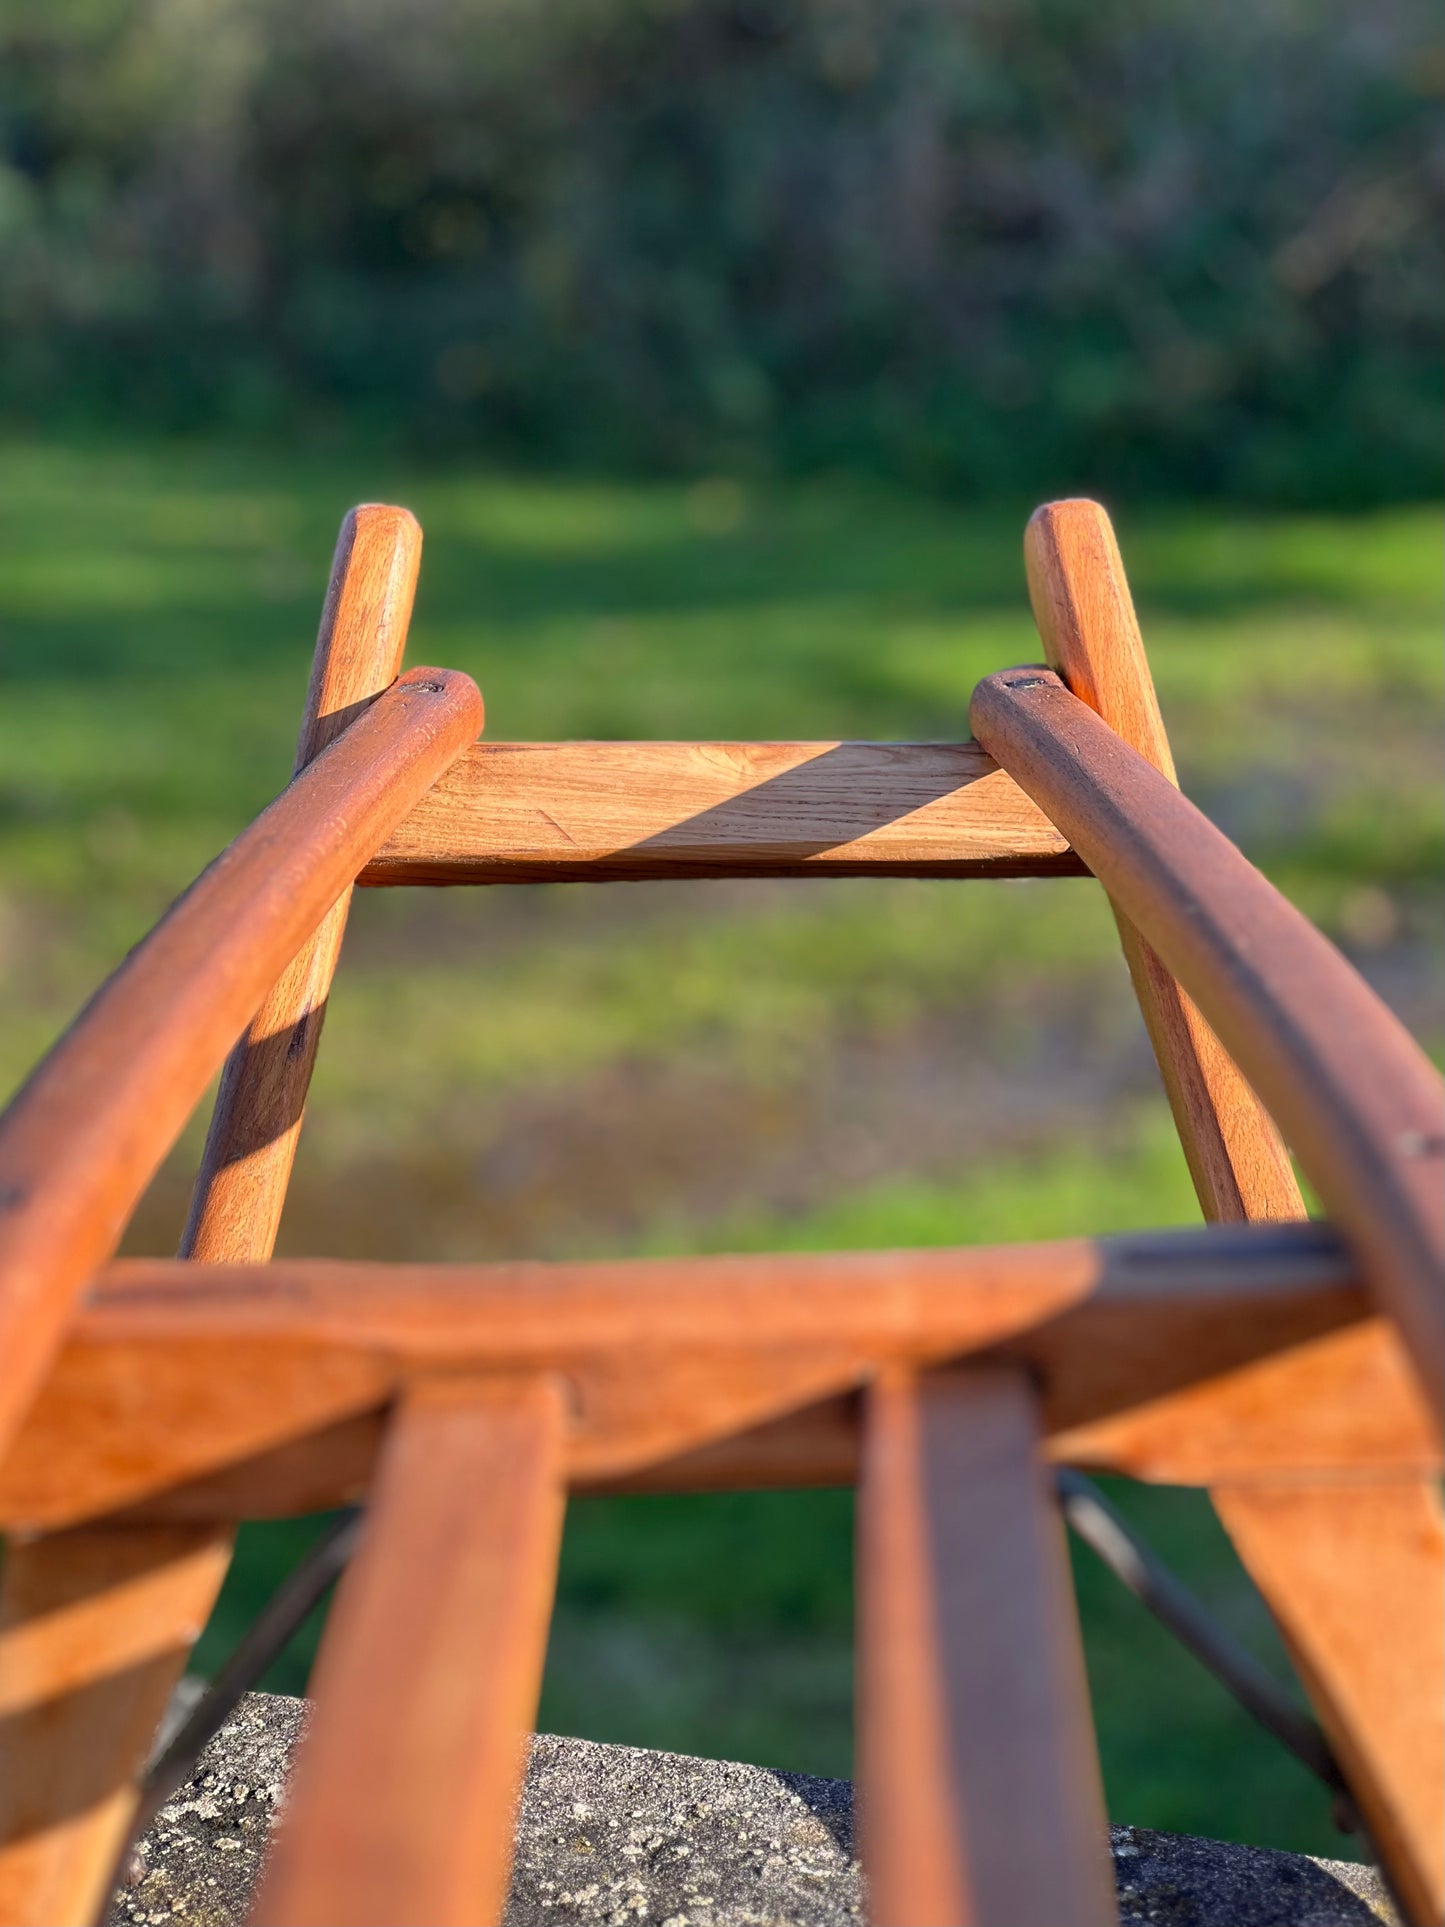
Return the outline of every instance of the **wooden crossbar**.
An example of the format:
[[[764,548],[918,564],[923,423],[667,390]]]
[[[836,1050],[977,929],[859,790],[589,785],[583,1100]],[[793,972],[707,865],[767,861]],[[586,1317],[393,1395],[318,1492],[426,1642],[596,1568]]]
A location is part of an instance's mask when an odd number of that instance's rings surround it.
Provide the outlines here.
[[[781,876],[1005,877],[1085,874],[1082,866],[1046,815],[974,743],[753,743],[583,742],[545,744],[478,742],[443,773],[360,874],[362,885],[438,885]]]
[[[1205,1486],[1271,1606],[1411,1923],[1445,1916],[1438,1804],[1445,1795],[1445,1545],[1436,1490],[1444,1335],[1441,1080],[1347,965],[1180,795],[1113,531],[1094,503],[1044,508],[1027,533],[1029,586],[1051,670],[1005,671],[974,692],[975,744],[478,744],[479,692],[450,671],[398,673],[421,538],[406,512],[373,506],[347,518],[327,594],[293,783],[115,973],[0,1120],[0,1522],[11,1535],[0,1586],[0,1927],[82,1927],[102,1905],[148,1736],[223,1575],[235,1522],[370,1498],[367,1528],[325,1637],[310,1739],[254,1919],[274,1927],[500,1920],[524,1737],[534,1715],[566,1492],[858,1483],[860,1811],[874,1922],[989,1927],[1113,1918],[1097,1769],[1050,1464]],[[1040,876],[1087,869],[1106,887],[1210,1231],[985,1249],[494,1266],[373,1266],[270,1258],[351,886],[782,875]],[[235,1034],[179,1261],[107,1262],[140,1193]],[[1278,1123],[1338,1228],[1307,1225]]]
[[[367,1475],[377,1435],[360,1427],[342,1451],[329,1429],[385,1408],[419,1375],[443,1367],[501,1374],[558,1372],[573,1389],[566,1464],[572,1484],[595,1487],[673,1464],[741,1434],[861,1386],[881,1363],[921,1365],[979,1353],[1005,1354],[1035,1374],[1046,1428],[1073,1462],[1175,1478],[1188,1451],[1194,1480],[1286,1464],[1321,1477],[1366,1463],[1381,1471],[1428,1472],[1439,1460],[1419,1395],[1335,1245],[1304,1227],[952,1251],[773,1256],[565,1265],[434,1266],[288,1261],[250,1268],[126,1260],[100,1279],[51,1380],[0,1473],[0,1522],[35,1529],[145,1505],[153,1517],[204,1517],[205,1490],[184,1489],[229,1466],[209,1502],[221,1516],[245,1517],[346,1500]],[[1187,1428],[1170,1416],[1177,1400],[1191,1411]],[[1361,1382],[1372,1392],[1368,1414],[1357,1410]],[[1309,1398],[1280,1399],[1292,1379]],[[290,1443],[315,1437],[311,1456]]]

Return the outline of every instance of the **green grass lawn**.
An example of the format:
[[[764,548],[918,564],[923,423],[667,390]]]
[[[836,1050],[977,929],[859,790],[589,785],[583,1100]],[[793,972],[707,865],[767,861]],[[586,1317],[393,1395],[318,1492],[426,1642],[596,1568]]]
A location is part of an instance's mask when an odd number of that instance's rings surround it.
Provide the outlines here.
[[[1090,882],[978,885],[838,881],[361,895],[333,999],[281,1250],[451,1257],[955,1242],[1191,1221],[1194,1207],[1100,895]],[[0,872],[0,1077],[12,1085],[173,895],[285,780],[335,524],[352,499],[404,499],[419,513],[427,542],[409,659],[465,668],[484,688],[490,736],[958,737],[979,675],[1039,655],[1022,585],[1020,537],[1028,505],[951,504],[837,483],[769,489],[566,481],[226,448],[14,445],[0,470]],[[1439,1048],[1440,683],[1435,513],[1275,517],[1121,504],[1116,515],[1185,786],[1357,959],[1430,1047]],[[571,1510],[542,1718],[552,1728],[825,1772],[849,1771],[850,1500],[825,1494],[577,1502]],[[1112,1813],[1128,1821],[1339,1852],[1321,1796],[1081,1555],[1077,1575]],[[1199,1494],[1124,1488],[1117,1493],[1234,1628],[1283,1667],[1266,1618]],[[201,1655],[212,1664],[312,1526],[252,1528]],[[137,1215],[128,1249],[173,1249],[199,1137],[194,1128]],[[284,1661],[273,1683],[300,1688],[314,1640]]]

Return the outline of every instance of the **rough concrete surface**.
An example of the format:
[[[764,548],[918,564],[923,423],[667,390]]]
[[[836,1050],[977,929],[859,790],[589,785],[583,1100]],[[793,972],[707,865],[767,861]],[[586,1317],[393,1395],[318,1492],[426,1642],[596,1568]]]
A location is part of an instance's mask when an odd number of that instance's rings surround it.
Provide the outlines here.
[[[539,1736],[532,1742],[506,1927],[851,1927],[864,1921],[862,1881],[854,1850],[852,1789],[849,1783],[587,1741]],[[106,1927],[159,1922],[172,1927],[240,1927],[272,1822],[283,1806],[289,1759],[305,1718],[302,1700],[253,1693],[202,1757],[196,1776],[166,1807],[137,1850],[128,1885],[115,1896]],[[1360,1866],[1121,1826],[1111,1835],[1123,1927],[1366,1927],[1391,1918],[1377,1874]]]

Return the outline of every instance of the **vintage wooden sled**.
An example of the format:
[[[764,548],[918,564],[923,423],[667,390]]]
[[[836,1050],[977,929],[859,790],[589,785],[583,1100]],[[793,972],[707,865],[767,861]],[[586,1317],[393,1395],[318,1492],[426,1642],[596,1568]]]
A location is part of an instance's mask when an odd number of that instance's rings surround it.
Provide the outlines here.
[[[366,1502],[365,1525],[317,1660],[313,1722],[253,1918],[274,1927],[497,1922],[505,1896],[523,1738],[534,1720],[566,1493],[858,1483],[858,1772],[871,1916],[880,1927],[1092,1927],[1116,1918],[1098,1773],[1053,1475],[1060,1465],[1205,1487],[1286,1639],[1352,1800],[1411,1920],[1441,1919],[1445,1617],[1437,1479],[1445,1351],[1443,1085],[1415,1044],[1340,956],[1179,792],[1116,545],[1100,508],[1071,501],[1040,509],[1027,532],[1029,583],[1049,665],[989,676],[972,697],[972,743],[488,745],[476,686],[454,671],[400,668],[421,539],[405,510],[363,506],[342,525],[292,781],[110,977],[0,1120],[0,1521],[8,1535],[0,1603],[0,1923],[89,1923],[105,1904],[158,1722],[225,1573],[237,1522]],[[778,875],[1049,876],[1091,872],[1107,890],[1209,1229],[1004,1248],[525,1265],[269,1263],[352,886]],[[126,1219],[223,1059],[227,1061],[180,1259],[112,1261]],[[1323,1203],[1329,1226],[1307,1223],[1285,1143]]]

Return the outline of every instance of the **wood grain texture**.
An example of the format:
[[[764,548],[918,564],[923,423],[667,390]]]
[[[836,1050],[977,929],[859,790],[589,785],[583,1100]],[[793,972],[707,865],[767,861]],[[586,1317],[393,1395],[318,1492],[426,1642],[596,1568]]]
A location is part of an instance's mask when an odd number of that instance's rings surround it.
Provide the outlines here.
[[[1378,1317],[1112,1412],[1098,1411],[1074,1421],[1067,1409],[1052,1414],[1049,1453],[1061,1462],[1163,1484],[1219,1486],[1273,1477],[1302,1481],[1344,1483],[1381,1476],[1438,1476],[1443,1466],[1439,1431],[1392,1320]],[[1041,1351],[1056,1341],[1051,1333]]]
[[[0,1120],[0,1351],[7,1363],[0,1384],[0,1448],[8,1440],[52,1361],[77,1294],[89,1273],[111,1253],[137,1200],[230,1047],[272,982],[350,883],[360,865],[481,725],[481,699],[472,682],[451,671],[413,671],[375,701],[206,871],[111,977],[32,1075]]]
[[[1215,1494],[1216,1506],[1245,1565],[1269,1602],[1394,1884],[1413,1922],[1438,1924],[1445,1915],[1445,1547],[1438,1490],[1425,1481],[1393,1481],[1320,1489],[1279,1484],[1232,1488]]]
[[[224,1534],[203,1530],[196,1541],[204,1563],[177,1557],[168,1562],[171,1583],[148,1587],[149,1631],[159,1657],[151,1664],[122,1669],[104,1680],[102,1716],[91,1717],[92,1692],[80,1696],[78,1716],[29,1719],[21,1738],[25,1799],[21,1809],[28,1837],[0,1847],[0,1918],[59,1920],[63,1886],[64,1917],[88,1922],[104,1907],[122,1830],[134,1803],[134,1780],[195,1633],[207,1618],[227,1565]],[[183,1257],[238,1260],[267,1258],[273,1248],[350,892],[342,895],[273,986],[225,1069],[181,1251]],[[343,520],[322,613],[296,762],[297,774],[398,674],[419,556],[421,532],[406,511],[365,505]],[[84,1539],[89,1593],[86,1620],[100,1655],[132,1626],[136,1569],[154,1558],[155,1528],[141,1524],[134,1540],[116,1526],[95,1529]],[[68,1574],[76,1560],[76,1533],[11,1543],[5,1579],[31,1596],[45,1593],[51,1565]],[[27,1673],[44,1672],[47,1639],[69,1655],[72,1631],[65,1614],[15,1620],[0,1613],[0,1679],[10,1670],[9,1643],[22,1642]],[[77,1756],[107,1796],[76,1813],[73,1800]],[[7,1842],[5,1804],[0,1801],[0,1843]],[[208,1576],[212,1596],[202,1597],[196,1576]],[[43,1808],[46,1794],[58,1803],[54,1814]]]
[[[1024,547],[1030,595],[1047,659],[1071,692],[1103,718],[1112,730],[1174,784],[1175,769],[1122,562],[1109,518],[1097,502],[1072,499],[1042,506],[1029,522]],[[1198,1009],[1126,916],[1119,916],[1121,942],[1203,1212],[1209,1221],[1288,1220],[1306,1215],[1288,1156],[1271,1120]]]
[[[985,1249],[470,1267],[287,1261],[244,1268],[133,1260],[114,1266],[91,1296],[35,1410],[0,1471],[0,1520],[52,1526],[143,1501],[384,1407],[415,1374],[449,1368],[513,1375],[555,1370],[572,1385],[567,1474],[578,1483],[624,1477],[860,1385],[880,1361],[926,1363],[997,1349],[1039,1374],[1047,1424],[1072,1431],[1145,1407],[1144,1450],[1169,1463],[1168,1395],[1212,1387],[1241,1423],[1251,1402],[1228,1394],[1257,1365],[1358,1325],[1368,1307],[1334,1247],[1306,1226]],[[1204,1400],[1194,1462],[1223,1451],[1236,1469],[1255,1451],[1313,1444],[1325,1457],[1299,1459],[1300,1470],[1336,1470],[1354,1463],[1351,1430],[1256,1411],[1235,1445],[1207,1426]],[[1376,1445],[1422,1464],[1418,1412],[1404,1399],[1377,1421]]]
[[[1414,1509],[1435,1503],[1427,1485],[1299,1491],[1296,1479],[1287,1485],[1215,1491],[1215,1507],[1287,1629],[1297,1621],[1328,1649],[1315,1654],[1308,1637],[1294,1644],[1306,1685],[1398,1880],[1420,1918],[1439,1919],[1442,1906],[1440,1848],[1445,1775],[1442,1765],[1441,1588],[1438,1541],[1430,1566]],[[1125,952],[1206,1217],[1257,1219],[1303,1216],[1303,1205],[1276,1131],[1197,1008],[1136,929],[1120,916]],[[1034,516],[1026,541],[1030,586],[1049,661],[1072,691],[1172,782],[1174,771],[1112,530],[1097,504],[1051,504]],[[1286,1361],[1268,1360],[1238,1378],[1230,1393],[1243,1445],[1252,1430],[1250,1417],[1288,1399],[1290,1409],[1339,1427],[1361,1473],[1372,1459],[1374,1417],[1401,1397],[1403,1355],[1392,1334],[1355,1332],[1327,1336]],[[1209,1446],[1197,1392],[1167,1401],[1165,1447]],[[1093,1427],[1093,1450],[1147,1452],[1148,1408]],[[1384,1533],[1384,1558],[1367,1602],[1362,1586],[1332,1575],[1374,1566]],[[1391,1629],[1382,1636],[1375,1586],[1382,1587]],[[1215,1485],[1244,1469],[1212,1460]],[[1429,1628],[1411,1617],[1425,1596],[1431,1599]],[[1370,1632],[1394,1657],[1381,1667]],[[1221,1415],[1221,1401],[1204,1393],[1213,1417]]]
[[[204,1261],[265,1260],[274,1248],[330,988],[346,923],[351,892],[345,890],[273,985],[225,1066],[180,1253]],[[297,775],[399,674],[420,560],[421,530],[406,509],[364,504],[346,515],[339,534],[312,664],[295,765]]]
[[[1276,1477],[1299,1483],[1349,1484],[1383,1477],[1438,1477],[1443,1467],[1438,1434],[1392,1324],[1379,1317],[1115,1411],[1071,1422],[1069,1398],[1054,1400],[1048,1362],[1068,1320],[1037,1336],[1031,1368],[1043,1394],[1044,1451],[1052,1462],[1169,1485],[1211,1486]],[[576,1481],[581,1491],[695,1491],[846,1486],[856,1481],[858,1458],[857,1398],[850,1392],[621,1477]],[[172,1493],[161,1516],[205,1517],[216,1500],[203,1490]],[[273,1496],[282,1497],[279,1466]]]
[[[8,1543],[0,1589],[0,1919],[10,1927],[90,1927],[103,1901],[135,1806],[135,1782],[191,1645],[205,1623],[228,1565],[230,1533],[212,1526],[97,1527]]]
[[[409,1922],[448,1927],[500,1923],[510,1867],[514,1815],[541,1678],[563,1514],[561,1395],[546,1381],[501,1385],[446,1378],[414,1386],[393,1420],[362,1546],[337,1595],[316,1667],[312,1723],[299,1755],[294,1787],[252,1917],[258,1927],[392,1927]]]
[[[1414,1041],[1341,956],[1195,807],[1047,671],[1018,670],[985,679],[975,692],[971,712],[977,734],[1060,824],[1114,899],[1187,990],[1277,1120],[1332,1218],[1349,1241],[1383,1309],[1396,1320],[1437,1415],[1445,1408],[1445,1085]]]
[[[1033,1396],[1022,1373],[978,1368],[925,1375],[885,1374],[866,1396],[857,1527],[859,1808],[870,1917],[877,1927],[1052,1927],[1110,1923],[1117,1919],[1104,1811],[1062,1528],[1038,1454]]]
[[[1055,1427],[1044,1440],[1051,1461],[1166,1484],[1209,1485],[1283,1477],[1295,1482],[1346,1484],[1381,1477],[1437,1477],[1442,1468],[1438,1436],[1390,1322],[1377,1318],[1117,1412]],[[125,1491],[143,1493],[126,1515],[144,1522],[178,1523],[297,1515],[358,1501],[370,1485],[384,1430],[384,1407],[374,1405],[189,1477],[193,1448],[170,1453],[164,1440],[141,1437]],[[586,1446],[570,1455],[569,1485],[582,1493],[693,1492],[847,1486],[856,1482],[858,1455],[856,1394],[848,1390],[694,1446],[637,1463],[641,1451],[627,1451],[631,1470],[600,1469]],[[58,1520],[87,1514],[115,1495],[115,1471],[103,1446],[91,1460],[61,1453],[76,1483],[64,1491],[13,1475],[0,1503],[22,1519],[54,1507]],[[803,1400],[814,1361],[806,1361],[795,1396]]]
[[[574,742],[478,744],[444,774],[362,873],[361,884],[443,884],[642,880],[684,877],[839,875],[986,876],[1081,874],[1062,835],[975,744]]]
[[[195,1562],[167,1551],[171,1582],[145,1588],[155,1659],[86,1683],[79,1695],[16,1728],[24,1804],[0,1809],[0,1918],[90,1921],[102,1908],[135,1792],[133,1784],[191,1642],[208,1615],[225,1568],[225,1533],[200,1529]],[[347,904],[347,891],[288,965],[226,1067],[181,1254],[203,1258],[266,1258],[272,1252]],[[302,722],[297,771],[328,745],[399,670],[421,535],[406,511],[362,506],[341,523]],[[10,1546],[5,1580],[28,1597],[44,1591],[41,1573],[85,1564],[89,1635],[99,1656],[134,1634],[136,1569],[154,1560],[155,1526],[142,1526],[133,1541],[114,1525]],[[15,1617],[0,1610],[0,1679],[16,1668],[33,1677],[73,1661],[73,1627],[65,1612]],[[75,1787],[82,1776],[107,1792],[78,1810]],[[23,1815],[26,1838],[10,1841],[5,1821]]]

